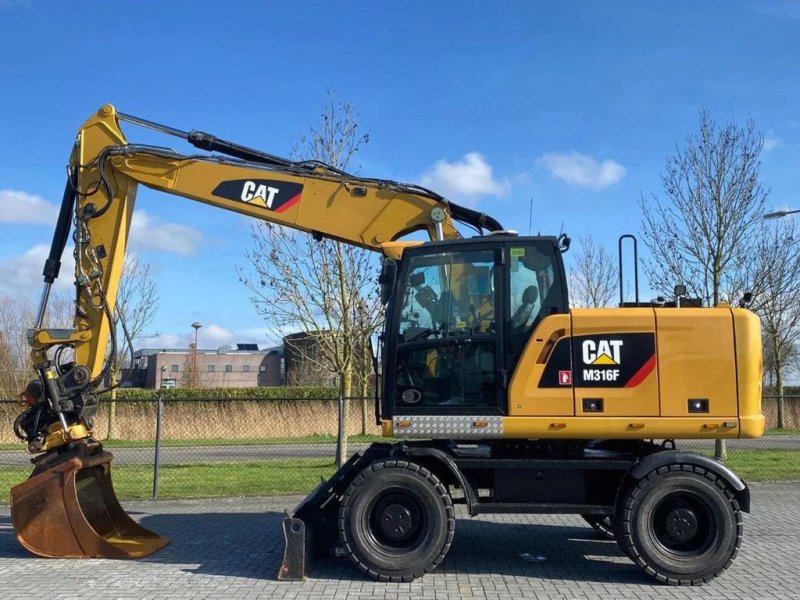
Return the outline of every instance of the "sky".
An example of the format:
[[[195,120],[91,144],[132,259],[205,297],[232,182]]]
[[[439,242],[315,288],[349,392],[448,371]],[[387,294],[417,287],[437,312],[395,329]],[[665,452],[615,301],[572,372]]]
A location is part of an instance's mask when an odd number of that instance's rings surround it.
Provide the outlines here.
[[[275,154],[288,155],[293,144],[318,121],[329,91],[356,106],[370,141],[357,155],[361,175],[421,183],[457,202],[480,209],[523,234],[590,234],[614,251],[619,235],[640,231],[639,197],[658,193],[666,158],[695,130],[702,107],[720,122],[753,120],[766,138],[760,173],[772,208],[800,208],[798,157],[800,150],[800,0],[628,2],[365,2],[270,2],[144,1],[130,3],[0,0],[0,232],[0,293],[39,299],[41,274],[63,188],[67,158],[78,128],[101,104],[112,103],[121,111],[186,130],[198,129]],[[272,341],[237,277],[236,266],[246,268],[252,222],[245,217],[140,188],[129,249],[151,266],[161,299],[158,315],[137,347],[186,347],[195,333],[190,324],[199,320],[201,348],[252,341],[266,346]],[[173,138],[158,138],[137,127],[122,125],[129,140],[180,147]],[[70,273],[63,271],[57,288],[70,288]]]

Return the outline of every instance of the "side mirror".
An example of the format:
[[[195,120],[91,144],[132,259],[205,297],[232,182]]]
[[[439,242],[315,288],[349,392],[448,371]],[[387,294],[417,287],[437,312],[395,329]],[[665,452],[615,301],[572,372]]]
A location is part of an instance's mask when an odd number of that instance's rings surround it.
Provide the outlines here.
[[[753,297],[753,293],[748,291],[744,293],[739,305],[740,308],[746,308],[751,304]]]
[[[557,241],[559,249],[562,254],[567,252],[570,249],[571,239],[567,234],[563,233],[558,236]]]
[[[383,263],[381,273],[379,276],[378,281],[380,288],[380,296],[382,304],[387,304],[391,296],[394,289],[397,273],[397,263],[391,260],[385,260]]]

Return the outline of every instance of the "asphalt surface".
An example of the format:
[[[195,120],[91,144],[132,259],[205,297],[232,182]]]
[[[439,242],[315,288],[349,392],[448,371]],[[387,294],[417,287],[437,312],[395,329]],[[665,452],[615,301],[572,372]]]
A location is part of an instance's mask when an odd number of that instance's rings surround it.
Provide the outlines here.
[[[162,447],[160,457],[161,464],[190,464],[224,462],[241,462],[274,459],[313,458],[335,458],[335,444],[327,443],[318,444],[291,444],[223,446]],[[768,436],[756,439],[739,439],[727,440],[727,447],[732,451],[739,449],[800,449],[800,436]],[[154,448],[110,448],[116,464],[152,464],[154,459]],[[20,444],[20,450],[0,450],[0,466],[30,466],[30,457]],[[713,440],[680,440],[677,444],[679,448],[698,449],[711,449],[714,445]],[[350,454],[366,448],[368,444],[348,444],[348,450]]]
[[[434,600],[477,599],[496,600],[581,598],[585,599],[636,598],[723,599],[800,598],[800,481],[752,485],[753,514],[745,516],[744,539],[737,560],[719,578],[700,587],[671,587],[656,583],[620,553],[615,542],[601,540],[576,516],[497,515],[467,518],[460,511],[453,546],[439,569],[409,584],[378,583],[364,577],[344,558],[324,558],[317,562],[306,582],[279,582],[274,579],[282,555],[281,510],[299,500],[295,497],[178,501],[143,501],[124,504],[131,514],[144,525],[172,538],[172,544],[149,558],[136,561],[42,559],[31,556],[15,541],[7,507],[0,507],[0,597],[5,600],[103,598],[133,599],[226,598],[337,599]]]

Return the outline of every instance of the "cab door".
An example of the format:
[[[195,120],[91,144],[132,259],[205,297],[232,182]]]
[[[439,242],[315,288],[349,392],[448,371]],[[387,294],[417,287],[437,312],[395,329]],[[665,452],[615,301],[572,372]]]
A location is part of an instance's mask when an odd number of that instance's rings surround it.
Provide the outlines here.
[[[501,294],[502,286],[502,249],[496,244],[463,242],[407,249],[394,308],[391,334],[397,343],[388,345],[392,353],[387,359],[387,392],[393,396],[393,414],[424,415],[488,415],[505,413],[505,387],[501,339],[503,334]]]

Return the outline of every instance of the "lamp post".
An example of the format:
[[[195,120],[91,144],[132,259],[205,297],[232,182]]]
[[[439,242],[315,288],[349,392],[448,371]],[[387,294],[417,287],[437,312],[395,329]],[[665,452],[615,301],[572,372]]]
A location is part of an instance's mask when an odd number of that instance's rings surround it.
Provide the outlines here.
[[[158,498],[159,482],[160,452],[163,412],[163,377],[166,370],[166,364],[160,367],[161,379],[158,391],[157,400],[156,429],[154,459],[153,486],[152,498]]]
[[[160,368],[160,378],[158,384],[158,389],[162,389],[163,388],[163,384],[164,374],[165,373],[167,369],[166,365],[162,365]]]
[[[195,331],[195,339],[193,347],[192,368],[191,386],[193,389],[196,385],[197,358],[198,329],[202,327],[201,323],[197,321],[191,324]]]
[[[764,214],[762,218],[765,220],[769,220],[781,218],[796,213],[800,213],[800,209],[793,209],[791,210],[786,210],[776,211]]]

